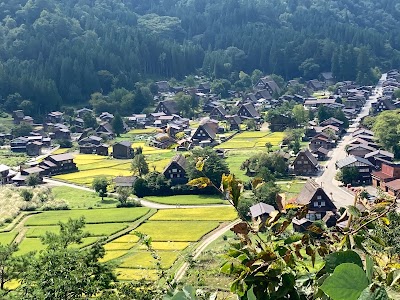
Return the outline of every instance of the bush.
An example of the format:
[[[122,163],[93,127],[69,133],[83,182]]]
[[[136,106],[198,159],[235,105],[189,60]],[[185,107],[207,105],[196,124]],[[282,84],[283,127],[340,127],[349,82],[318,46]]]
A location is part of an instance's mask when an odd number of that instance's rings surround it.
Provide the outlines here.
[[[28,202],[31,201],[34,195],[32,190],[26,189],[22,189],[20,192],[20,194],[24,201]]]
[[[137,201],[132,201],[124,203],[119,203],[115,206],[118,208],[124,208],[137,207],[141,207],[142,205]]]
[[[244,220],[248,220],[250,219],[249,215],[250,207],[254,205],[257,202],[253,199],[249,198],[242,198],[239,202],[237,209],[238,213],[240,218]]]

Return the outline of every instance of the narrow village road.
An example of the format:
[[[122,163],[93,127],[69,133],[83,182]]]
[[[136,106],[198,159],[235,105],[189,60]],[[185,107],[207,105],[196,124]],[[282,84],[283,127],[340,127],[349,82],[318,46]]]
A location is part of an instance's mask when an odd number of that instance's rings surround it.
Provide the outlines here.
[[[383,74],[376,87],[374,95],[371,95],[369,99],[355,120],[353,125],[349,128],[346,134],[338,144],[336,148],[331,151],[330,155],[330,159],[326,165],[325,169],[322,174],[321,174],[315,178],[316,182],[322,185],[327,194],[332,197],[333,200],[337,207],[344,207],[350,205],[354,202],[354,196],[343,188],[339,186],[340,182],[336,181],[335,178],[337,171],[334,164],[347,156],[345,149],[346,145],[353,139],[351,135],[357,128],[361,119],[369,114],[372,103],[376,102],[378,97],[382,95],[382,84],[385,79],[386,81],[386,74]]]
[[[200,255],[209,245],[228,231],[235,225],[242,221],[240,220],[235,220],[227,225],[215,231],[200,243],[192,253],[193,255],[193,259],[196,260]],[[186,273],[189,267],[189,263],[185,262],[178,270],[175,274],[174,280],[175,282],[179,282],[183,277]]]

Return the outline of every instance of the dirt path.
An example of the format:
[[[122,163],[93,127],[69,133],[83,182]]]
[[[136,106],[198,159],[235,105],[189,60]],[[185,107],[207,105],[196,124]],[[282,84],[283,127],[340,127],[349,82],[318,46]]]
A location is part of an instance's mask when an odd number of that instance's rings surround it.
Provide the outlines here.
[[[236,224],[240,222],[241,221],[240,219],[234,221],[227,225],[215,231],[204,240],[199,245],[192,253],[193,255],[193,259],[197,259],[204,250],[213,242],[229,230]],[[178,270],[175,274],[174,281],[178,282],[182,279],[189,267],[189,263],[185,262]]]

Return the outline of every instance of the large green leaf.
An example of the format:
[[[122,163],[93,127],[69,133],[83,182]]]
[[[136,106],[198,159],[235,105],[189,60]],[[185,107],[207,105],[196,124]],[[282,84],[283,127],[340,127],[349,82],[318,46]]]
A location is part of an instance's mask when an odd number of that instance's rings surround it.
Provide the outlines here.
[[[330,277],[326,279],[320,289],[333,300],[357,300],[365,288],[366,289],[368,286],[368,280],[365,273],[361,267],[355,264],[351,263],[344,263],[338,266],[337,266],[333,273]]]
[[[254,293],[253,288],[252,286],[251,289],[250,288],[247,292],[247,299],[250,300],[257,300],[257,299]]]
[[[303,236],[303,234],[294,234],[292,235],[286,239],[285,238],[284,243],[285,245],[290,244],[297,242],[301,240]]]
[[[352,263],[357,265],[361,267],[363,267],[363,265],[360,256],[355,252],[351,250],[347,250],[349,251],[344,251],[336,252],[326,256],[325,259],[326,264],[325,265],[326,270],[328,273],[332,273],[338,265],[345,263]]]
[[[350,205],[351,206],[348,206],[347,210],[349,213],[351,215],[355,217],[360,217],[361,215],[361,213],[359,209],[354,206]]]
[[[390,300],[386,291],[383,287],[373,288],[367,287],[361,294],[359,298],[356,300]]]
[[[366,255],[366,265],[365,270],[366,268],[366,274],[370,284],[371,283],[372,283],[374,268],[374,263],[372,257],[368,255],[367,257]]]

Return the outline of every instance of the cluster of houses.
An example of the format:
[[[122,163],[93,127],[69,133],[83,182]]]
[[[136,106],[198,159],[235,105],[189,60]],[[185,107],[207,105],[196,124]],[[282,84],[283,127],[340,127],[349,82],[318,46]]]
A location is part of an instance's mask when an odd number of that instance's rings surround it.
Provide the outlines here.
[[[394,92],[400,88],[400,72],[397,70],[392,70],[387,73],[387,77],[385,81],[384,81],[382,85],[383,89],[382,96],[378,98],[378,101],[372,105],[372,110],[374,114],[378,114],[383,111],[390,110],[400,109],[400,103],[399,99],[396,99]]]
[[[320,171],[321,167],[318,161],[323,161],[327,159],[329,153],[336,145],[340,138],[346,131],[344,127],[344,122],[332,117],[316,125],[315,121],[310,121],[306,131],[304,139],[310,142],[309,143],[308,147],[301,150],[297,155],[292,164],[293,173],[298,176],[306,176],[315,175]]]
[[[14,171],[11,167],[4,165],[0,165],[0,184],[9,184],[24,185],[28,176],[33,174],[37,175],[41,182],[44,176],[49,176],[61,174],[75,172],[79,170],[74,162],[73,154],[67,153],[65,154],[51,155],[47,157],[40,162],[32,164],[25,168],[20,167],[19,171]]]

